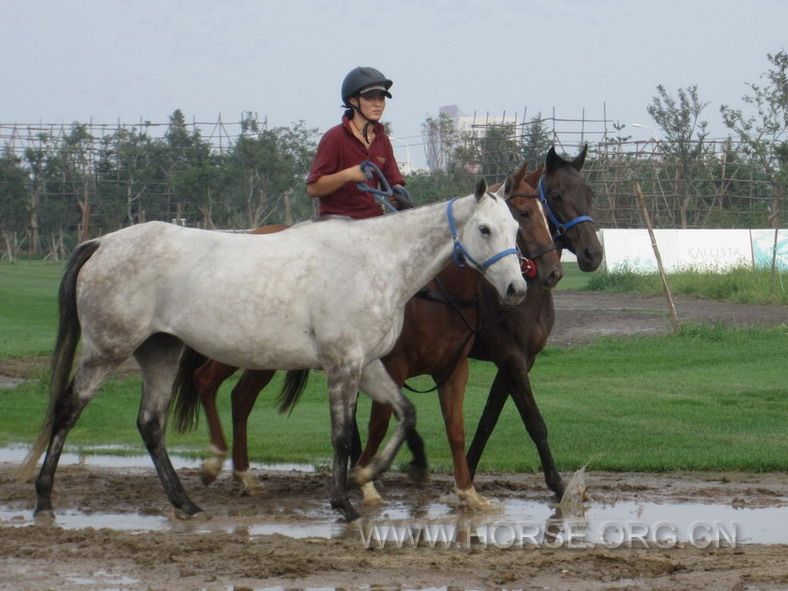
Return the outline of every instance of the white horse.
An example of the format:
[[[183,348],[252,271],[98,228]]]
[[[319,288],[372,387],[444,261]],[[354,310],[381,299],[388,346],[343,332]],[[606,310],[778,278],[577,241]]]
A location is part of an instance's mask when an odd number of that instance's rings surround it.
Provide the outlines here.
[[[332,505],[350,521],[359,516],[347,498],[347,470],[356,394],[359,390],[392,407],[400,422],[392,439],[369,466],[352,476],[358,486],[366,483],[388,467],[405,437],[415,437],[415,412],[378,360],[390,351],[401,332],[405,303],[449,262],[453,252],[481,270],[505,303],[518,304],[527,293],[515,244],[518,227],[503,197],[510,187],[489,194],[482,180],[473,195],[392,215],[363,221],[333,220],[302,224],[284,232],[262,236],[212,232],[152,222],[126,228],[79,245],[68,264],[59,291],[60,322],[53,362],[50,405],[40,434],[23,467],[22,475],[30,476],[46,446],[48,450],[36,483],[38,501],[35,514],[52,512],[51,493],[56,468],[67,435],[82,411],[111,371],[133,354],[140,366],[144,383],[137,425],[171,504],[189,516],[202,510],[189,499],[169,459],[163,440],[172,387],[183,343],[209,357],[233,366],[251,369],[324,369],[327,377],[334,451]],[[72,381],[68,381],[81,332],[84,349]]]

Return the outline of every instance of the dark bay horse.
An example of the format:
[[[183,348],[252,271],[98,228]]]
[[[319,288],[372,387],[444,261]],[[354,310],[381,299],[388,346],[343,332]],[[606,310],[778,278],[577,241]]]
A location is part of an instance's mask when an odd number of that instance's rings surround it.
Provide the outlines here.
[[[458,495],[468,506],[481,507],[486,503],[474,490],[466,461],[462,407],[468,372],[467,354],[478,330],[478,298],[481,275],[471,268],[448,265],[421,295],[410,300],[406,306],[402,333],[394,348],[382,361],[392,379],[401,387],[407,378],[424,374],[431,375],[437,384],[448,438],[452,451]],[[176,418],[180,427],[189,425],[199,399],[205,409],[211,436],[213,457],[204,462],[201,472],[204,482],[211,482],[220,470],[227,448],[216,408],[217,386],[237,369],[212,361],[204,362],[201,356],[185,356],[179,373],[176,409]],[[542,206],[526,180],[525,164],[512,178],[514,189],[509,200],[510,209],[520,225],[519,243],[522,253],[538,260],[536,281],[545,289],[552,287],[561,277],[559,258],[553,243]],[[249,493],[255,493],[260,484],[248,473],[247,434],[247,419],[259,393],[270,381],[275,372],[246,370],[232,392],[233,440],[233,465],[235,478],[241,481]],[[373,404],[367,449],[357,464],[364,471],[383,437],[391,414],[391,406]],[[302,372],[288,372],[281,408],[286,411],[296,403],[306,377]],[[426,460],[418,441],[407,440],[415,456],[412,464],[416,470],[426,470]],[[373,486],[364,485],[365,501],[370,503],[376,496]]]
[[[467,456],[468,466],[473,477],[484,448],[497,422],[507,397],[511,396],[527,430],[537,448],[547,485],[560,499],[564,491],[564,485],[555,465],[548,443],[547,428],[535,401],[529,378],[529,372],[538,354],[544,347],[553,326],[555,317],[552,292],[537,283],[531,283],[525,301],[514,308],[503,308],[498,305],[486,285],[482,285],[481,296],[482,326],[489,327],[491,318],[500,318],[494,329],[488,328],[478,332],[470,357],[494,362],[499,367]],[[576,254],[579,268],[586,272],[594,271],[601,264],[603,249],[596,236],[596,229],[590,216],[593,193],[580,173],[587,153],[587,147],[572,161],[564,160],[551,148],[546,157],[545,170],[535,192],[546,205],[552,233],[559,248],[565,248]]]

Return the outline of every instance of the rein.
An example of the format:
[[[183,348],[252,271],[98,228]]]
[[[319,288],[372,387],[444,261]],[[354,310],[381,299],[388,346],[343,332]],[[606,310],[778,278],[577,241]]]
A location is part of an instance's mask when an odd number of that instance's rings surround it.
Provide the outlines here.
[[[380,169],[371,161],[366,160],[360,163],[361,169],[370,181],[376,176],[384,189],[379,189],[371,186],[366,183],[357,183],[358,190],[371,194],[376,201],[386,209],[393,213],[399,212],[390,202],[390,198],[394,191]]]
[[[378,204],[391,213],[398,213],[399,209],[394,206],[391,202],[392,195],[396,193],[398,202],[402,209],[409,209],[415,207],[409,193],[404,187],[400,186],[391,187],[383,172],[371,161],[365,160],[360,163],[360,167],[370,181],[376,176],[379,180],[384,189],[379,189],[371,186],[366,183],[357,183],[357,190],[371,194]]]
[[[544,187],[545,176],[543,173],[538,183],[538,196],[546,211],[551,225],[555,230],[553,237],[554,241],[561,240],[567,231],[577,225],[583,222],[589,222],[593,223],[593,219],[587,215],[579,216],[565,223],[560,222],[550,206]]]

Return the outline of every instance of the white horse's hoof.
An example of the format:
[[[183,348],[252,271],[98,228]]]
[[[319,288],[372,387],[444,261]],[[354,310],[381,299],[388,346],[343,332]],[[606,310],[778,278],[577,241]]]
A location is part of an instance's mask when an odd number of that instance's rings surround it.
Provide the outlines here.
[[[242,484],[244,489],[243,494],[247,496],[258,496],[264,492],[264,487],[255,476],[248,471],[234,471],[233,474],[234,478]]]
[[[377,490],[373,482],[369,481],[361,486],[362,497],[362,504],[368,506],[382,505],[384,503],[383,499]]]
[[[464,490],[454,489],[462,505],[471,510],[478,511],[489,509],[491,506],[491,502],[477,492],[473,486]]]
[[[361,467],[357,466],[351,471],[350,478],[353,483],[360,488],[372,480],[373,476],[372,471],[369,467]]]

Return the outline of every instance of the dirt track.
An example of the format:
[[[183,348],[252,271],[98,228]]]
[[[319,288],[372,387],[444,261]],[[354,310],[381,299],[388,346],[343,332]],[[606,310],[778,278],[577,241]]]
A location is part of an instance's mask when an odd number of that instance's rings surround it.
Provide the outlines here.
[[[334,523],[327,506],[328,476],[323,474],[262,474],[267,493],[258,497],[241,497],[239,488],[228,476],[205,489],[193,470],[180,471],[186,487],[206,511],[207,518],[183,522],[163,517],[173,513],[152,470],[133,472],[65,465],[58,473],[55,504],[61,515],[72,509],[129,516],[141,512],[143,518],[160,517],[168,530],[138,533],[100,529],[65,529],[44,525],[11,528],[14,521],[4,523],[0,559],[0,589],[238,589],[326,587],[432,588],[450,586],[462,588],[615,589],[788,589],[788,546],[750,545],[701,549],[687,543],[666,549],[651,548],[485,547],[477,544],[450,546],[365,547],[356,525],[334,524],[332,536],[298,538],[280,535],[254,535],[254,525],[259,522],[295,527],[311,523]],[[788,475],[702,474],[640,475],[591,473],[588,482],[596,504],[637,501],[714,503],[779,508],[788,515]],[[485,475],[479,480],[480,491],[501,503],[529,499],[543,502],[547,493],[538,475]],[[412,516],[452,488],[448,476],[437,476],[427,488],[417,488],[400,475],[389,475],[383,485],[392,507],[412,506]],[[31,484],[13,481],[8,466],[0,467],[0,486],[5,505],[30,510],[33,493]],[[385,521],[388,509],[364,509],[363,526]],[[469,515],[454,509],[451,519],[458,523]],[[17,526],[29,522],[29,515],[16,517]]]
[[[30,525],[35,492],[31,483],[20,483],[13,478],[14,464],[0,464],[0,503],[2,507],[0,557],[0,589],[257,589],[273,587],[416,588],[426,587],[576,589],[788,589],[788,545],[738,544],[734,547],[701,548],[685,543],[666,548],[586,547],[498,547],[461,540],[460,546],[366,547],[356,526],[337,524],[327,505],[329,478],[326,474],[258,473],[267,487],[264,496],[242,497],[239,486],[226,476],[210,487],[202,487],[194,470],[180,470],[186,488],[206,511],[202,518],[185,521],[175,520],[153,470],[125,470],[62,466],[56,480],[54,502],[62,526],[70,510],[80,510],[87,526],[91,516],[111,514],[119,522],[155,520],[156,526],[143,532],[79,527],[68,529],[42,524]],[[739,508],[769,508],[780,513],[779,523],[788,523],[788,474],[622,474],[590,473],[587,481],[596,506],[620,503],[692,503]],[[581,343],[601,334],[660,333],[670,329],[663,299],[563,292],[556,295],[557,322],[551,343],[563,345]],[[449,509],[437,522],[459,524],[478,517],[466,514],[445,500],[452,487],[449,476],[437,475],[427,488],[418,488],[399,474],[385,475],[384,494],[391,504],[381,509],[365,509],[362,525],[382,523],[404,511],[410,520],[434,521],[427,509],[440,497]],[[680,298],[677,303],[680,320],[775,326],[788,323],[786,307],[740,306]],[[480,475],[479,491],[500,503],[532,502],[549,508],[547,491],[539,475]],[[0,365],[0,373],[24,379],[40,359]],[[291,535],[273,534],[256,528],[262,523]],[[311,528],[317,524],[328,528],[331,537]]]

